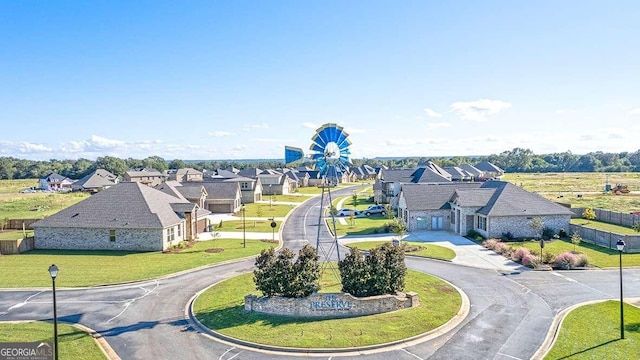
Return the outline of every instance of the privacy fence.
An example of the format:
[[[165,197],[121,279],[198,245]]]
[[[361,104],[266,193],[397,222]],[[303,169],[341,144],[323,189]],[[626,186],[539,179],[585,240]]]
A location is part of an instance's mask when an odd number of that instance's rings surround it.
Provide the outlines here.
[[[576,232],[580,235],[583,241],[612,249],[617,249],[616,244],[619,240],[625,241],[625,248],[624,252],[633,253],[640,253],[640,233],[637,235],[623,235],[571,224],[569,234]],[[636,224],[640,223],[640,215],[621,213],[607,210],[597,209],[593,209],[596,215],[596,220],[627,227],[632,227]],[[585,208],[571,208],[570,210],[574,212],[576,218],[581,218]]]

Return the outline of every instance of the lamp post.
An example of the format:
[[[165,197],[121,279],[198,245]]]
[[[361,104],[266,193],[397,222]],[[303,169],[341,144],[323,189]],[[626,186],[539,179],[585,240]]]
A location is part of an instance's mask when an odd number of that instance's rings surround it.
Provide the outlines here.
[[[272,184],[269,184],[269,190],[270,200],[269,205],[270,203],[270,207],[272,207],[272,194],[273,196],[272,189]]]
[[[542,265],[543,259],[543,249],[545,245],[543,237],[542,239],[541,237],[539,242],[540,244],[541,254],[540,259]]]
[[[619,260],[620,268],[619,266],[620,278],[620,315],[621,339],[625,339],[624,330],[624,323],[623,300],[623,294],[622,271],[622,253],[626,244],[623,240],[619,240],[616,244],[617,248],[619,252]]]
[[[55,356],[54,359],[57,360],[59,359],[58,343],[57,320],[56,298],[55,285],[55,280],[57,276],[59,271],[58,267],[53,263],[48,270],[52,280],[53,300],[53,308],[54,330],[54,352]]]
[[[246,225],[245,218],[246,218],[245,214],[246,208],[244,202],[242,205],[242,212],[243,230],[243,248],[246,248]]]

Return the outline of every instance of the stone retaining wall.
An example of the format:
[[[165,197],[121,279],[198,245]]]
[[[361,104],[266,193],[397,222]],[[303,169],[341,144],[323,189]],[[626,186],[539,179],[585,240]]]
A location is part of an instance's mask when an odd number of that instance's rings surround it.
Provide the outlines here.
[[[305,298],[265,297],[258,297],[254,295],[246,295],[245,300],[245,310],[275,315],[302,317],[354,317],[382,313],[419,306],[418,293],[410,292],[405,294],[393,295],[384,295],[362,298],[358,298],[346,293],[315,293]]]

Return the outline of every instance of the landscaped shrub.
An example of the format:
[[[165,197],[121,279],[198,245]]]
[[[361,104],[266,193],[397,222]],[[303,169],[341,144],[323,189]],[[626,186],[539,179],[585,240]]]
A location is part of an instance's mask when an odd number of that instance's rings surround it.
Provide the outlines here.
[[[543,251],[542,261],[543,263],[548,264],[553,263],[555,259],[555,255],[553,253],[549,252],[545,252]]]
[[[257,268],[254,272],[254,281],[256,285],[256,289],[262,292],[266,297],[275,296],[281,296],[293,298],[305,297],[319,289],[320,268],[318,262],[318,257],[315,249],[309,245],[305,245],[298,253],[298,258],[293,262],[295,255],[290,249],[285,248],[276,255],[273,248],[262,250],[260,255],[256,259],[255,264]]]
[[[539,263],[539,258],[536,256],[532,254],[527,254],[522,257],[522,262],[521,260],[522,265],[527,266],[533,266],[533,262],[534,264],[537,260]]]
[[[565,231],[567,230],[561,229],[560,229],[558,233],[558,236],[563,239],[566,239],[568,236],[567,232]]]
[[[512,259],[513,260],[517,262],[522,262],[523,258],[528,255],[531,255],[530,251],[527,248],[521,247],[517,249],[516,249],[512,255],[511,257]]]
[[[497,242],[493,249],[496,253],[500,254],[504,254],[509,248],[509,246],[502,242]]]
[[[544,265],[540,258],[541,257],[534,256],[530,261],[529,267],[530,266],[535,269],[539,269],[540,268]]]
[[[510,232],[502,233],[501,238],[502,241],[510,241],[514,239],[514,235],[509,231]]]
[[[576,266],[577,260],[577,256],[574,254],[570,252],[563,252],[565,253],[558,254],[555,258],[553,262],[553,266],[560,269],[567,270],[571,269],[571,268]]]
[[[404,260],[404,252],[402,247],[386,243],[369,251],[369,256],[364,257],[362,253],[356,248],[351,249],[350,254],[338,263],[342,284],[342,291],[347,292],[357,297],[372,296],[386,294],[395,294],[400,291],[404,290],[405,283],[406,267]]]
[[[586,267],[589,265],[589,261],[587,255],[585,254],[578,254],[577,256],[577,260],[575,266],[578,267]]]
[[[477,239],[477,237],[481,237],[483,238],[481,234],[477,231],[472,229],[467,232],[467,237],[473,239]]]
[[[542,230],[542,235],[543,239],[547,240],[553,238],[555,234],[555,232],[552,228],[546,227]]]
[[[482,246],[488,249],[493,250],[494,250],[498,242],[496,239],[486,239],[482,244]]]

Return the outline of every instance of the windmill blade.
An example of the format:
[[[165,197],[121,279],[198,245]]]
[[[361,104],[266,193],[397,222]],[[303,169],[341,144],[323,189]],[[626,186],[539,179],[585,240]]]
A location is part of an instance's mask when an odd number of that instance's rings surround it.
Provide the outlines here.
[[[286,166],[294,162],[303,158],[304,157],[304,153],[302,149],[297,147],[287,146],[285,146],[285,166]]]

